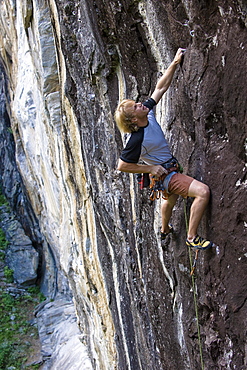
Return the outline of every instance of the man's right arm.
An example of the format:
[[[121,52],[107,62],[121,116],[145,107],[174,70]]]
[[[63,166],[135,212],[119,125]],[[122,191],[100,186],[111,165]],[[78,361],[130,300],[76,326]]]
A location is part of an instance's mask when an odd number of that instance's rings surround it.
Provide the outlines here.
[[[151,97],[156,103],[157,104],[169,87],[172,81],[173,76],[176,69],[177,65],[181,63],[182,57],[185,51],[185,49],[179,48],[172,62],[167,69],[164,74],[158,81],[156,85],[155,89],[151,96]]]
[[[118,166],[118,170],[123,172],[134,173],[149,173],[157,177],[159,177],[168,172],[160,165],[150,165],[133,163],[129,163],[122,161],[124,160],[119,159]]]

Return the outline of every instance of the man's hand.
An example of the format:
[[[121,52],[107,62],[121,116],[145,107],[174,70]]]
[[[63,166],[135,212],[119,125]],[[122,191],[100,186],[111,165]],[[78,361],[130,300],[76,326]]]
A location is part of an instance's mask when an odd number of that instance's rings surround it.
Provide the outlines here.
[[[180,64],[184,55],[184,54],[186,51],[186,49],[179,48],[177,51],[173,61],[176,64]]]
[[[168,172],[163,166],[159,165],[154,165],[156,166],[152,166],[150,173],[154,176],[158,178],[159,178],[163,175],[166,174],[167,176]]]
[[[186,51],[186,49],[179,48],[176,53],[174,58],[173,61],[176,64],[180,64],[183,58],[184,54]]]

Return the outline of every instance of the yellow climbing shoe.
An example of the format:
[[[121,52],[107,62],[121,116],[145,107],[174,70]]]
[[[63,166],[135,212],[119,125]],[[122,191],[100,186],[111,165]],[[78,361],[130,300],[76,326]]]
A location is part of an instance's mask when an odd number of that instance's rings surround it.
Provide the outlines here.
[[[192,240],[194,241],[190,242],[187,240],[186,239],[186,244],[188,247],[192,247],[198,249],[205,250],[212,247],[213,245],[214,244],[210,241],[203,238],[198,235]]]

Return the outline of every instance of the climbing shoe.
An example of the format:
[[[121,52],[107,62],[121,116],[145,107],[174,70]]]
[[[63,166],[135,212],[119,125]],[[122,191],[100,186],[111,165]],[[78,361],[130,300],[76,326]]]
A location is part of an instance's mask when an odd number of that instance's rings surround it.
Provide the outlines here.
[[[205,250],[212,247],[213,245],[213,243],[211,241],[204,239],[198,235],[192,240],[194,241],[190,242],[187,239],[186,241],[186,245],[189,247],[193,247],[197,249]]]
[[[170,224],[168,225],[169,229],[169,231],[170,232],[166,233],[161,232],[161,241],[165,240],[166,238],[169,234],[174,232],[173,226]]]

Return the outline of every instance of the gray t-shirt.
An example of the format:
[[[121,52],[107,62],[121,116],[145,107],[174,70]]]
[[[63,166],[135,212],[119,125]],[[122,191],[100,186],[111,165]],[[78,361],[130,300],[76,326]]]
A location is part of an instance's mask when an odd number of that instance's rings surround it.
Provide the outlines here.
[[[156,119],[152,108],[156,104],[153,99],[149,99],[148,101],[143,104],[150,109],[148,116],[148,126],[140,128],[137,132],[132,133],[127,135],[127,142],[125,148],[124,148],[120,157],[122,160],[128,163],[137,163],[141,160],[150,165],[156,165],[164,163],[171,159],[172,155],[169,146],[162,130]]]

